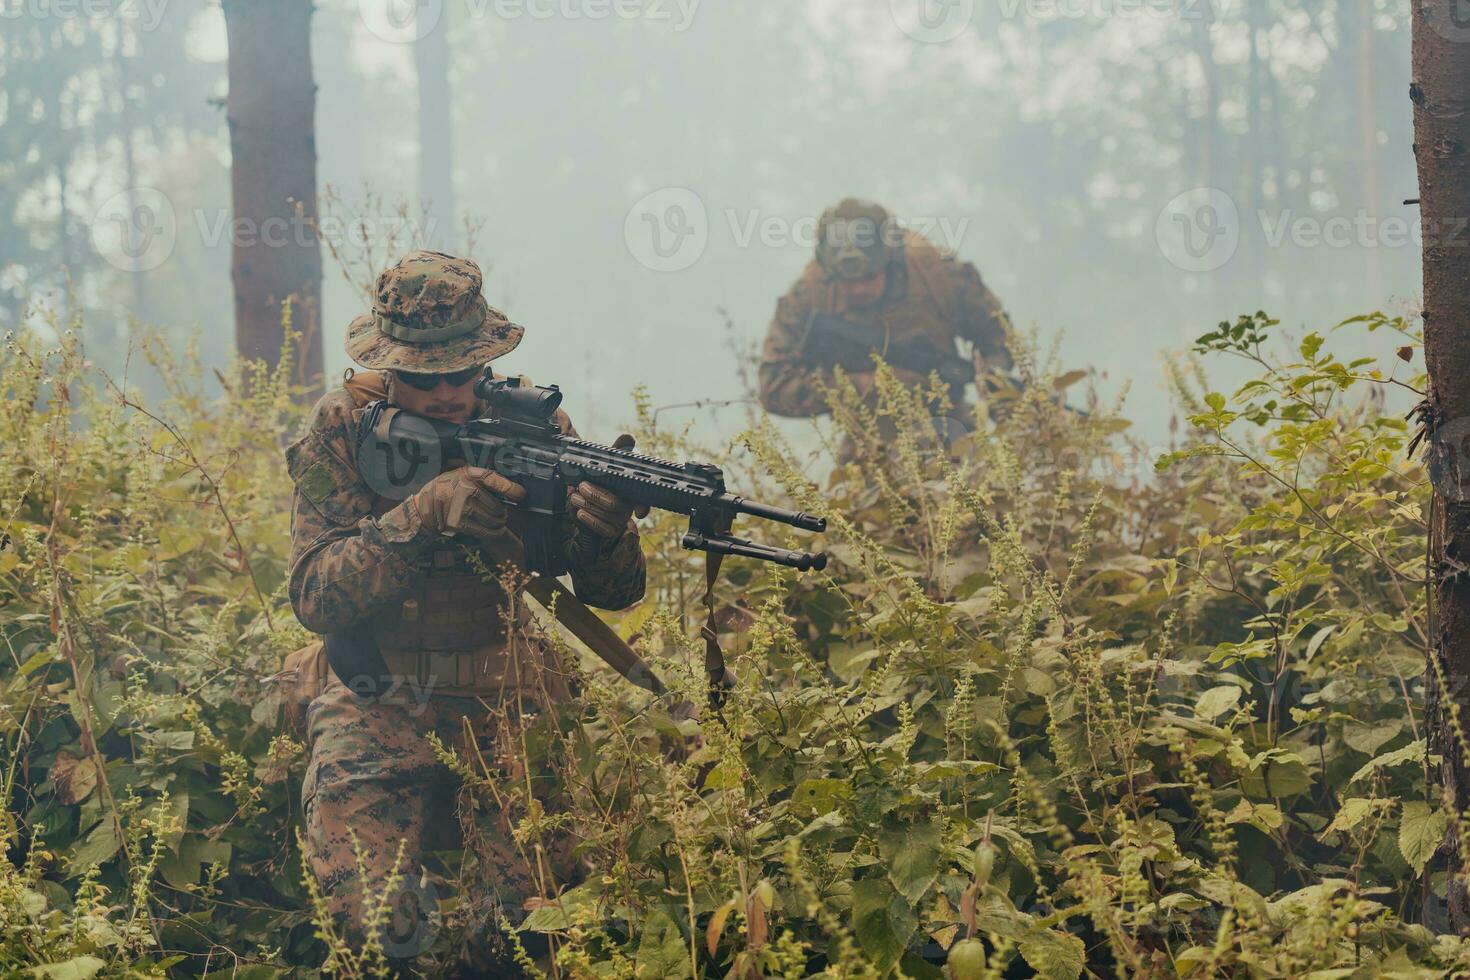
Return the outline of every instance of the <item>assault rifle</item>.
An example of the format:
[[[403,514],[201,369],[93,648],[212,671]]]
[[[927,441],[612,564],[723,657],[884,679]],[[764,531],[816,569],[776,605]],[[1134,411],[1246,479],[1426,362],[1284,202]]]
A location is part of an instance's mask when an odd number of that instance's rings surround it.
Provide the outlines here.
[[[526,570],[553,578],[568,572],[564,532],[568,491],[583,481],[602,487],[632,505],[685,514],[691,521],[681,543],[686,549],[753,558],[802,570],[825,568],[826,555],[759,544],[730,534],[735,517],[747,515],[818,533],[826,529],[826,518],[765,504],[728,492],[721,469],[708,463],[666,461],[627,449],[611,448],[563,435],[554,418],[563,398],[560,388],[525,385],[520,378],[499,379],[487,376],[478,383],[475,393],[492,407],[489,417],[458,423],[398,411],[383,426],[379,425],[386,403],[370,405],[360,430],[369,444],[360,448],[385,456],[387,480],[401,492],[412,492],[455,461],[495,471],[526,488],[525,500],[511,506],[509,526],[525,546]]]
[[[802,356],[811,363],[827,366],[839,366],[851,374],[873,371],[873,354],[879,354],[889,366],[910,370],[925,376],[937,371],[941,381],[951,389],[952,399],[958,403],[961,389],[968,384],[984,385],[983,394],[994,395],[1009,387],[1020,388],[1023,382],[1013,375],[988,373],[984,378],[978,378],[973,361],[958,355],[952,350],[942,350],[926,337],[919,337],[905,343],[893,342],[882,328],[852,321],[825,311],[812,311],[804,328],[800,349]],[[1058,395],[1057,403],[1069,412],[1083,418],[1089,417],[1089,412],[1071,407]]]
[[[564,436],[554,419],[563,397],[558,387],[532,386],[520,378],[496,379],[487,371],[475,391],[491,408],[489,416],[459,423],[399,411],[380,401],[368,406],[359,427],[359,465],[378,493],[403,499],[456,462],[493,470],[523,486],[526,499],[510,506],[508,526],[523,544],[524,569],[537,575],[528,590],[544,604],[554,597],[559,617],[627,678],[657,693],[663,688],[630,649],[599,619],[553,582],[567,571],[567,491],[585,481],[608,490],[629,504],[683,514],[690,518],[682,547],[710,555],[705,604],[713,614],[712,586],[721,559],[729,555],[752,558],[802,570],[826,568],[827,555],[760,544],[732,534],[734,518],[744,514],[816,533],[827,529],[824,517],[764,504],[728,491],[720,468],[701,462],[678,463]],[[363,670],[367,642],[360,636],[337,641],[341,656],[334,658],[330,636],[327,653],[334,669]],[[707,670],[715,687],[728,683],[712,619],[705,629]]]

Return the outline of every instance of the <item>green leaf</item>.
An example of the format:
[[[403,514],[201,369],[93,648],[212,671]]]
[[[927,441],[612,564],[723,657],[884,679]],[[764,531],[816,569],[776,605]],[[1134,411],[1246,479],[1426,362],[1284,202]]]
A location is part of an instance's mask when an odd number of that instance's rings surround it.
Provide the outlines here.
[[[790,806],[793,815],[805,818],[825,815],[835,809],[839,800],[852,796],[852,787],[845,780],[826,778],[804,780],[795,787],[792,793]]]
[[[879,838],[880,853],[888,867],[890,880],[910,904],[917,905],[938,878],[940,868],[941,830],[935,823],[919,823],[883,832]]]
[[[43,645],[21,665],[18,672],[19,676],[26,676],[43,666],[51,662],[56,652],[56,647],[51,645]]]
[[[79,875],[89,867],[100,864],[112,857],[121,846],[111,817],[105,817],[70,854],[69,871],[70,876]]]
[[[877,967],[880,974],[885,974],[898,962],[917,926],[917,920],[910,906],[893,888],[886,878],[868,878],[855,882],[852,887],[852,927],[860,945]]]
[[[689,951],[677,922],[664,909],[654,909],[643,921],[642,932],[636,959],[636,975],[639,980],[670,980],[689,976]]]
[[[1306,649],[1306,657],[1309,661],[1314,658],[1321,646],[1325,641],[1337,628],[1337,624],[1332,624],[1316,632],[1310,640]]]
[[[167,524],[160,531],[157,555],[158,560],[165,561],[180,557],[200,547],[205,541],[204,533],[185,524]]]
[[[91,955],[83,955],[64,962],[47,964],[31,968],[30,972],[33,976],[50,978],[50,980],[85,980],[95,975],[106,965],[105,961]]]
[[[1400,852],[1418,875],[1423,873],[1424,866],[1443,840],[1447,831],[1448,823],[1447,815],[1441,810],[1432,809],[1426,801],[1412,801],[1405,804],[1400,824],[1398,840]]]
[[[703,785],[706,790],[727,789],[732,789],[740,786],[743,780],[742,770],[738,763],[733,765],[727,762],[721,762],[712,769],[706,777]]]
[[[1248,823],[1268,835],[1281,827],[1284,821],[1283,813],[1273,804],[1254,803],[1243,798],[1232,811],[1225,816],[1229,824]]]
[[[192,729],[179,731],[144,731],[138,733],[141,738],[152,743],[160,748],[176,750],[188,750],[193,748],[195,737],[195,733]]]
[[[1389,800],[1379,799],[1352,798],[1343,801],[1341,807],[1329,826],[1324,830],[1324,834],[1336,831],[1351,831],[1376,811],[1385,809],[1393,803]]]
[[[827,654],[827,662],[834,674],[845,683],[853,683],[863,675],[874,660],[879,657],[880,651],[870,643],[856,645],[845,643],[834,643],[829,646]]]
[[[1348,782],[1353,783],[1382,769],[1389,768],[1411,762],[1423,762],[1427,748],[1425,740],[1421,739],[1401,748],[1369,761],[1354,774]]]
[[[1216,687],[1204,692],[1198,699],[1195,706],[1195,717],[1208,721],[1212,721],[1225,712],[1234,708],[1240,700],[1242,692],[1239,687],[1227,684]]]
[[[1039,928],[1032,931],[1020,944],[1020,953],[1038,975],[1046,980],[1074,980],[1081,975],[1084,966],[1085,946],[1077,936],[1050,929]]]
[[[233,845],[226,841],[213,841],[196,834],[186,834],[176,854],[167,854],[160,863],[160,871],[166,880],[177,887],[183,888],[198,882],[203,866],[209,864],[229,865]]]
[[[1310,789],[1312,782],[1310,774],[1304,762],[1293,753],[1273,750],[1257,757],[1247,772],[1241,774],[1241,788],[1248,795],[1257,799],[1267,799],[1287,797],[1303,793]]]
[[[1375,724],[1351,723],[1344,727],[1343,740],[1353,749],[1371,757],[1384,745],[1403,731],[1404,723],[1403,719],[1394,719]]]
[[[577,924],[581,912],[595,909],[599,898],[598,890],[589,882],[569,890],[552,902],[532,910],[518,927],[518,931],[533,932],[551,932],[567,930]]]

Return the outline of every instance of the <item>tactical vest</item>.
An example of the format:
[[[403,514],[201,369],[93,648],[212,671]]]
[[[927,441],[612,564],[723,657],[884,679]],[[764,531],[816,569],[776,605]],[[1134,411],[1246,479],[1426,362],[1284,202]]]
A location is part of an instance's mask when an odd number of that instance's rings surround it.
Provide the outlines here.
[[[565,676],[551,646],[542,639],[528,639],[524,630],[507,630],[507,616],[512,618],[516,627],[526,627],[532,620],[521,596],[509,597],[494,574],[494,562],[486,561],[489,576],[480,571],[463,543],[445,538],[445,545],[426,550],[417,560],[415,584],[409,596],[377,612],[369,622],[391,673],[417,679],[428,691],[448,696],[491,696],[506,690],[530,690],[545,684],[554,697],[568,696]],[[344,385],[355,401],[354,421],[361,425],[367,405],[387,397],[385,379],[379,372],[365,372],[348,379]],[[400,505],[402,501],[375,495],[370,510],[375,518]]]

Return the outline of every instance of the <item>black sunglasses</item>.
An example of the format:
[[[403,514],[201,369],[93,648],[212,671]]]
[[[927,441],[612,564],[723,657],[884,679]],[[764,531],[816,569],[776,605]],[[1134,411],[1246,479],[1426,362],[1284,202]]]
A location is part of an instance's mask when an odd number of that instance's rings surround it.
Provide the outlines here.
[[[416,390],[427,392],[434,390],[442,381],[454,387],[462,386],[482,373],[483,368],[477,365],[450,373],[419,373],[397,370],[393,373],[397,380]]]

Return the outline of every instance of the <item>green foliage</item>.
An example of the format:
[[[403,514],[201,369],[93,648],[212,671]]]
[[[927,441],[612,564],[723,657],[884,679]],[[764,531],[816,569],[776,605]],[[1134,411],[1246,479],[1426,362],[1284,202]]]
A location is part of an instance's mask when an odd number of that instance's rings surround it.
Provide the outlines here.
[[[942,976],[951,953],[950,975],[1433,976],[1470,966],[1470,950],[1433,917],[1445,884],[1433,861],[1449,823],[1430,788],[1423,716],[1425,482],[1388,395],[1423,382],[1333,351],[1353,342],[1345,329],[1285,345],[1260,314],[1201,338],[1199,355],[1249,358],[1257,375],[1229,397],[1198,388],[1199,370],[1175,372],[1196,435],[1146,476],[1115,408],[1068,411],[1058,397],[1081,379],[1020,349],[1024,384],[975,409],[972,434],[944,448],[928,422],[942,391],[909,392],[881,368],[874,405],[839,378],[824,438],[851,451],[821,487],[770,429],[755,428],[719,457],[741,473],[739,484],[829,515],[831,567],[814,575],[732,561],[715,595],[727,656],[740,682],[719,716],[684,719],[584,658],[583,698],[521,736],[511,772],[554,771],[565,788],[566,808],[549,813],[520,791],[505,761],[440,755],[466,778],[468,799],[505,808],[519,855],[533,866],[560,832],[578,837],[583,877],[514,914],[512,941],[547,976]],[[0,469],[0,598],[7,606],[3,709],[11,860],[0,867],[0,967],[63,975],[201,973],[255,965],[263,976],[328,957],[343,975],[373,975],[381,962],[340,946],[302,874],[292,822],[304,750],[275,731],[276,700],[261,682],[302,638],[283,597],[286,484],[278,453],[295,419],[276,380],[227,376],[224,404],[182,391],[149,414],[91,379],[70,332],[51,350],[24,336],[8,352]],[[652,598],[614,621],[683,699],[702,704],[701,564],[677,547],[676,518],[657,516],[647,532]],[[664,455],[706,455],[681,434],[658,431],[641,399],[639,446]],[[1406,324],[1375,315],[1352,326],[1401,332],[1411,358],[1419,341]],[[467,859],[462,873],[471,893],[496,873]]]

